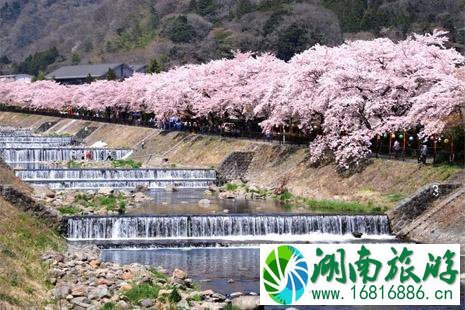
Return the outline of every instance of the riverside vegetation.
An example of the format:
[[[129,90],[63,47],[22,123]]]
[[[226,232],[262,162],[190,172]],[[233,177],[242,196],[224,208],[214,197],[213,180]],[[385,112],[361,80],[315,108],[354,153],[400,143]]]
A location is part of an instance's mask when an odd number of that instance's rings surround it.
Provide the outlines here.
[[[71,160],[66,162],[58,163],[57,162],[58,166],[63,166],[70,169],[78,169],[95,167],[96,165],[100,168],[104,168],[108,166],[108,168],[118,168],[137,169],[142,167],[142,162],[131,159],[121,159],[119,160],[115,160],[107,162],[100,162],[96,163],[91,161],[79,160]]]
[[[127,209],[133,208],[150,198],[143,193],[144,189],[134,192],[123,190],[115,192],[113,189],[104,187],[96,191],[54,191],[41,187],[36,187],[34,193],[34,198],[58,210],[63,215],[67,216],[93,214],[103,215],[110,214],[118,214],[125,213]]]
[[[284,209],[289,210],[297,208],[301,211],[308,210],[334,212],[367,213],[384,213],[389,208],[386,206],[375,206],[372,202],[366,203],[326,199],[315,199],[299,196],[292,193],[287,189],[278,187],[273,189],[267,188],[261,188],[239,181],[227,183],[218,189],[210,187],[210,191],[219,191],[219,198],[224,199],[270,199],[282,202]],[[390,196],[393,202],[401,200],[404,196],[398,192]]]

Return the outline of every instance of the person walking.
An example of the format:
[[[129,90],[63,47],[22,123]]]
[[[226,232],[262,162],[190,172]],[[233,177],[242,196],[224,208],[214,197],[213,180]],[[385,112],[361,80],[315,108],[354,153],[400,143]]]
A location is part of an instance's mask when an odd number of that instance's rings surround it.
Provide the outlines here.
[[[427,153],[427,145],[425,144],[423,144],[420,149],[420,154],[418,159],[418,163],[424,163],[422,164],[426,165]]]
[[[394,157],[397,159],[399,157],[400,151],[400,144],[398,140],[395,140],[393,144]]]

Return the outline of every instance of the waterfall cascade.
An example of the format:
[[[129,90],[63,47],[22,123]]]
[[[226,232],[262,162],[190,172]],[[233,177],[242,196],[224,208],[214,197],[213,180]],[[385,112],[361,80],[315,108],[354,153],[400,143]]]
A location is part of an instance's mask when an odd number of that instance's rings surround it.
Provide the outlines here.
[[[6,148],[0,149],[0,156],[8,163],[34,162],[49,161],[64,161],[85,159],[87,154],[89,160],[100,161],[107,160],[109,156],[113,159],[121,159],[129,155],[133,151],[126,149],[117,149],[95,148],[69,147],[39,147],[37,148],[29,147],[27,148]]]
[[[27,129],[18,129],[11,127],[0,127],[0,136],[12,136],[29,135],[33,135],[31,130]]]
[[[164,168],[152,168],[130,169],[111,169],[103,168],[101,169],[48,169],[44,170],[40,169],[22,170],[17,170],[16,175],[22,179],[27,181],[40,180],[55,180],[59,181],[66,180],[125,180],[144,179],[163,180],[216,179],[216,174],[214,169],[186,169]]]
[[[100,169],[52,169],[54,162],[77,160],[84,160],[99,161],[123,159],[131,154],[132,150],[122,149],[92,148],[73,146],[74,142],[73,137],[59,136],[45,136],[33,135],[31,131],[23,130],[16,131],[12,128],[0,128],[0,156],[11,166],[15,169],[18,177],[27,182],[39,185],[45,185],[54,190],[71,189],[97,189],[101,187],[122,188],[135,188],[139,186],[154,189],[164,188],[170,185],[180,188],[206,188],[216,181],[216,172],[211,169],[110,169],[106,168]]]
[[[7,148],[15,148],[19,149],[30,148],[38,148],[57,147],[64,146],[68,145],[68,143],[56,142],[4,142],[0,141],[0,149]]]
[[[12,135],[0,136],[0,143],[8,142],[23,143],[53,143],[51,144],[59,143],[63,145],[67,145],[72,143],[73,139],[70,137],[58,137],[48,136],[50,137],[44,136],[22,135],[14,135],[10,134]]]
[[[216,179],[216,174],[215,170],[209,169],[168,169],[161,168],[157,169],[44,169],[16,170],[16,175],[24,181],[35,184],[44,184],[53,189],[95,189],[101,187],[124,188],[134,188],[138,186],[142,186],[153,189],[164,188],[168,185],[172,185],[178,188],[205,188],[214,183]]]
[[[300,235],[315,233],[343,235],[353,232],[360,232],[365,234],[378,235],[390,234],[387,216],[381,215],[290,215],[286,214],[266,215],[233,215],[200,215],[178,216],[140,216],[100,217],[73,217],[68,219],[67,237],[71,240],[143,240],[175,238],[194,238],[198,239],[207,238],[223,239],[233,236],[247,237],[257,237],[269,235],[283,235],[287,234]]]

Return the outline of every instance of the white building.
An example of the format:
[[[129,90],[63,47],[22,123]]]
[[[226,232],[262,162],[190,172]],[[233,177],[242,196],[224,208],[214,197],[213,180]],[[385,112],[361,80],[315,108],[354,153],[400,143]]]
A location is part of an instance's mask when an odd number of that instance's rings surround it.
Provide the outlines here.
[[[10,75],[0,75],[0,80],[7,80],[22,81],[31,82],[33,76],[28,74],[14,74]]]

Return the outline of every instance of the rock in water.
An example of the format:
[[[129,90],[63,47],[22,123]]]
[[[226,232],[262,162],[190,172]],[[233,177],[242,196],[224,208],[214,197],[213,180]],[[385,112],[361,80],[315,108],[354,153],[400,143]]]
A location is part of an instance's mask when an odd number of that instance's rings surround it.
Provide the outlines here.
[[[109,195],[113,193],[114,191],[114,189],[107,187],[103,187],[98,190],[98,194],[105,195]]]
[[[144,192],[148,191],[148,188],[142,185],[137,185],[135,191],[138,192]]]
[[[356,238],[361,238],[363,234],[362,232],[352,232],[352,235]]]
[[[184,271],[180,269],[176,268],[173,272],[173,277],[174,279],[178,279],[183,280],[187,278],[187,273]]]
[[[175,186],[170,184],[171,185],[168,185],[165,187],[165,191],[169,192],[173,192],[177,191],[176,187]]]
[[[199,206],[204,207],[209,207],[210,203],[210,200],[208,199],[202,199],[198,202]]]
[[[238,296],[240,297],[233,298],[232,301],[232,305],[235,306],[240,309],[256,309],[258,308],[260,304],[259,300],[259,296]]]
[[[140,192],[136,192],[134,196],[134,201],[137,203],[141,203],[149,199],[151,199],[144,194],[145,193]]]

